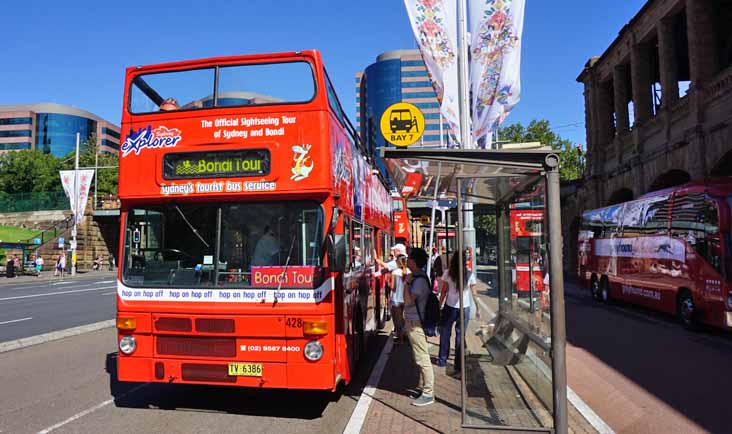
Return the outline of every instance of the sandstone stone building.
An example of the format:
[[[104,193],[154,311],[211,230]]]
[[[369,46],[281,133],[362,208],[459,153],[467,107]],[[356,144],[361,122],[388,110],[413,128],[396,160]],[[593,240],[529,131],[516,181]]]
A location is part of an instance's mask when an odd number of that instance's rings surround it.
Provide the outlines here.
[[[576,80],[584,85],[585,119],[587,138],[587,166],[584,182],[579,186],[573,186],[565,197],[563,221],[565,226],[565,261],[568,271],[573,270],[576,257],[576,235],[581,211],[633,199],[650,191],[681,184],[690,180],[732,175],[732,0],[650,0],[620,31],[618,36],[601,56],[590,58]]]

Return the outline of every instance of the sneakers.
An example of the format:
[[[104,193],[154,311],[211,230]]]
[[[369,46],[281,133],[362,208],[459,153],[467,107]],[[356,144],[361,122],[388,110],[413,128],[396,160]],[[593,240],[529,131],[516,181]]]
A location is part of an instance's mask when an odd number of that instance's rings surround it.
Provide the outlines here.
[[[412,405],[417,406],[426,406],[434,403],[434,397],[431,395],[422,394],[416,399],[412,402]]]

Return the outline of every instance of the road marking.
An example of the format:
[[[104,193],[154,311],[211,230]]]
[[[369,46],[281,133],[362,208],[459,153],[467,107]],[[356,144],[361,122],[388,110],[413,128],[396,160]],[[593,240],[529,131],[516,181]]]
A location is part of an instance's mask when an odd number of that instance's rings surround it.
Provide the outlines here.
[[[593,411],[591,407],[584,402],[568,385],[567,387],[567,399],[588,422],[601,434],[615,434],[614,430],[602,420],[602,418]],[[529,349],[527,356],[551,382],[552,374],[548,366]],[[485,304],[482,299],[476,298],[479,305],[492,316],[496,315],[494,311]]]
[[[102,295],[106,295],[117,294],[117,291],[110,291],[112,292],[107,292],[100,294]]]
[[[109,399],[98,404],[90,408],[76,414],[63,421],[42,430],[36,434],[46,434],[59,428],[65,425],[89,414],[110,404],[116,400],[114,399],[121,399],[125,397],[134,393],[144,387],[145,387],[151,383],[144,383],[136,387],[116,398]]]
[[[366,416],[382,374],[388,359],[388,356],[393,346],[393,341],[391,337],[387,337],[387,341],[382,350],[378,360],[371,373],[368,379],[367,384],[363,391],[351,416],[348,423],[342,434],[359,434],[365,421]]]
[[[28,317],[26,318],[25,318],[13,320],[8,321],[0,322],[0,325],[8,324],[13,323],[30,320],[32,319],[32,317]]]
[[[39,294],[12,297],[0,298],[0,301],[15,300],[17,299],[34,298],[47,296],[65,294],[83,292],[96,291],[100,290],[105,289],[115,288],[115,286],[108,286],[104,287],[86,289],[74,290],[56,292]]]
[[[49,342],[102,329],[114,327],[117,322],[113,319],[71,328],[30,337],[22,338],[12,341],[4,342],[0,343],[0,353],[11,351],[31,346]]]
[[[114,283],[117,281],[115,280],[107,280],[98,282],[99,283]]]
[[[59,281],[61,282],[52,283],[53,286],[57,285],[61,285],[75,283],[72,281]]]

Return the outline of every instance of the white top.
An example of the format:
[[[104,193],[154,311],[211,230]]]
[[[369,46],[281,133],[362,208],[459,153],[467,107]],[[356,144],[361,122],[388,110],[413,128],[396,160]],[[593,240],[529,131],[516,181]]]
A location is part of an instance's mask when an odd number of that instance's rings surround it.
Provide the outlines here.
[[[255,247],[251,264],[255,266],[269,266],[274,265],[273,256],[279,252],[279,245],[275,237],[269,234],[265,234],[260,239]]]
[[[449,306],[453,308],[459,308],[459,291],[449,274],[447,270],[443,273],[442,280],[448,284],[446,303]],[[470,284],[466,284],[463,291],[463,304],[464,308],[470,307],[471,303],[470,302],[471,298],[470,293]]]
[[[394,269],[391,274],[395,277],[395,287],[393,292],[392,290],[391,299],[392,303],[396,305],[404,304],[404,289],[405,285],[404,280],[406,276],[403,270],[399,268]],[[406,275],[411,274],[409,270],[406,270]]]

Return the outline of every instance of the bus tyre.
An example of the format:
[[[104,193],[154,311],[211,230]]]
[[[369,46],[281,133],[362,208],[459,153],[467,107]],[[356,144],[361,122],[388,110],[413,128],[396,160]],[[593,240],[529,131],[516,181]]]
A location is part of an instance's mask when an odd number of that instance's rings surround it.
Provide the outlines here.
[[[685,289],[680,291],[677,301],[677,310],[679,318],[685,328],[692,330],[696,330],[698,326],[697,319],[696,320],[697,312],[693,298],[688,290]]]
[[[358,364],[362,356],[365,352],[365,336],[363,322],[363,318],[360,307],[357,312],[354,318],[353,333],[353,350],[354,364]]]
[[[594,300],[599,300],[600,298],[599,293],[600,291],[599,286],[599,282],[598,277],[594,276],[591,278],[590,287],[591,295]]]
[[[603,303],[610,303],[611,300],[610,295],[609,283],[607,279],[603,279],[600,281],[599,290],[599,300]]]

